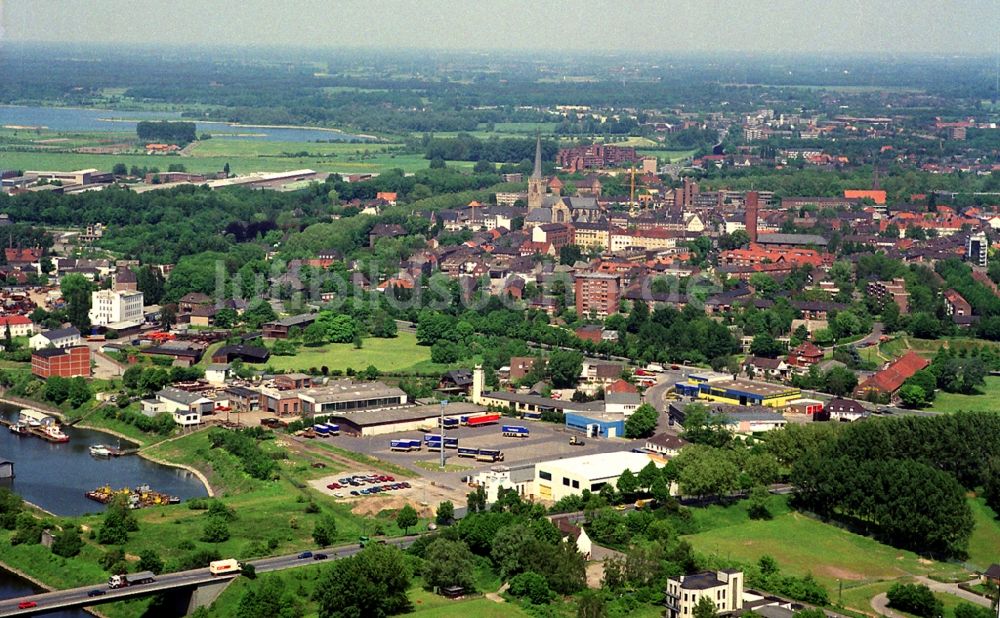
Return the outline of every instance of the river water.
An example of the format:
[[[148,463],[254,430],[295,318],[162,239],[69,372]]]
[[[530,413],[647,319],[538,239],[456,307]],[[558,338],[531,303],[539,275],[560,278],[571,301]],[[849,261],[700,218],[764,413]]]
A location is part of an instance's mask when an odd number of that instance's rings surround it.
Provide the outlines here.
[[[195,122],[197,134],[207,132],[218,138],[246,140],[297,142],[369,140],[365,137],[334,131],[303,127],[297,128],[291,127],[283,128],[234,125],[228,123],[204,121],[181,117],[179,112],[150,112],[32,106],[0,106],[0,126],[43,127],[53,131],[72,132],[134,132],[138,120],[170,120]]]
[[[102,511],[104,506],[85,497],[83,493],[103,485],[110,485],[114,488],[132,487],[146,483],[154,490],[186,499],[207,496],[207,490],[194,475],[185,470],[161,465],[134,455],[115,458],[95,458],[89,454],[89,445],[108,444],[117,446],[118,440],[107,434],[91,430],[68,427],[63,429],[70,438],[69,443],[53,444],[33,436],[20,436],[0,427],[0,457],[14,462],[15,478],[7,485],[26,500],[58,515],[71,516]],[[0,415],[9,420],[16,418],[19,407],[0,403]],[[123,449],[134,445],[123,441]]]
[[[55,514],[69,516],[101,511],[106,507],[84,497],[84,492],[105,484],[118,488],[146,483],[156,490],[186,499],[207,496],[207,490],[196,477],[187,471],[154,463],[134,455],[110,459],[93,458],[89,453],[89,446],[96,444],[118,445],[118,439],[97,431],[67,427],[63,430],[70,436],[70,443],[53,444],[36,437],[15,435],[5,427],[0,427],[0,458],[14,461],[15,479],[2,482],[27,500]],[[0,598],[13,598],[41,592],[40,588],[10,572],[0,569]],[[81,618],[91,616],[81,610],[69,610],[45,615],[60,618]],[[18,406],[0,403],[0,416],[9,420],[16,418]],[[123,449],[134,445],[123,441]]]

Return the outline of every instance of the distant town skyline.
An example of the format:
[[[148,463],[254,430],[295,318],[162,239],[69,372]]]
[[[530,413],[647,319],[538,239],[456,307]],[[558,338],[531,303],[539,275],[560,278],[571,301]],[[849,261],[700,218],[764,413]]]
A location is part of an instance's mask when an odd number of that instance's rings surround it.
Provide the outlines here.
[[[857,54],[915,53],[992,55],[997,53],[1000,12],[998,0],[968,0],[946,4],[929,0],[847,0],[840,2],[809,0],[667,2],[653,0],[540,3],[529,0],[496,0],[486,3],[451,0],[285,0],[248,0],[207,3],[193,0],[135,0],[126,4],[104,0],[0,0],[0,46],[4,42],[41,42],[197,45],[463,49],[513,51],[723,52]]]

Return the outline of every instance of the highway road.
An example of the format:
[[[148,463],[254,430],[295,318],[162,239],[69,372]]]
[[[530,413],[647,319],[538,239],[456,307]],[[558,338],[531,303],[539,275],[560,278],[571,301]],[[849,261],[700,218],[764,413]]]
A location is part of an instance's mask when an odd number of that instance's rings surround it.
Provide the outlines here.
[[[162,574],[154,582],[117,589],[109,589],[106,583],[50,592],[0,601],[0,617],[13,616],[26,616],[51,611],[106,603],[218,581],[220,578],[211,575],[207,567],[193,570]],[[249,561],[259,574],[317,564],[314,558],[300,558],[298,554]],[[314,550],[312,552],[328,555],[328,561],[351,556],[361,551],[358,544]],[[390,544],[402,548],[408,547],[418,536],[412,535],[385,540]],[[34,602],[37,606],[21,609],[17,606],[24,602]],[[94,591],[104,592],[98,596],[89,596]]]

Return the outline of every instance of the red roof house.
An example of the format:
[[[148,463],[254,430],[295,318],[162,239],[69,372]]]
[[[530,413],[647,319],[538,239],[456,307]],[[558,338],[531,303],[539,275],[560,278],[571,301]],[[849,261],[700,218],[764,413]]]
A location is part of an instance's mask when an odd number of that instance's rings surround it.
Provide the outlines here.
[[[930,365],[930,361],[920,356],[915,352],[910,350],[883,369],[874,374],[859,385],[854,393],[856,397],[863,398],[871,394],[893,395],[903,384],[909,378],[919,371]]]

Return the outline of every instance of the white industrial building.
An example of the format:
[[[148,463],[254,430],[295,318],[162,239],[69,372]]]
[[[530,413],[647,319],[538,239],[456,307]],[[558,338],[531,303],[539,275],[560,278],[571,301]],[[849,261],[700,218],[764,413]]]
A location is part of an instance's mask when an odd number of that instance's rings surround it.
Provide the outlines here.
[[[123,325],[141,325],[144,319],[143,310],[144,297],[142,292],[123,290],[100,290],[92,292],[92,304],[89,314],[91,323],[96,326]]]
[[[557,501],[567,496],[581,494],[584,489],[597,492],[607,483],[615,484],[620,475],[627,469],[636,474],[652,461],[661,467],[663,462],[655,462],[647,453],[623,452],[601,453],[537,463],[535,469],[533,494],[540,499],[545,500]]]

